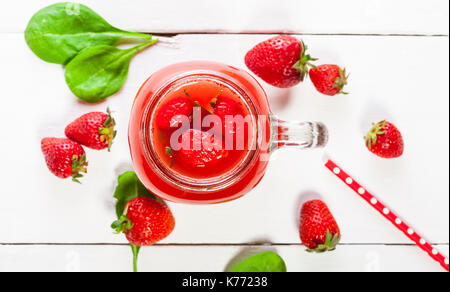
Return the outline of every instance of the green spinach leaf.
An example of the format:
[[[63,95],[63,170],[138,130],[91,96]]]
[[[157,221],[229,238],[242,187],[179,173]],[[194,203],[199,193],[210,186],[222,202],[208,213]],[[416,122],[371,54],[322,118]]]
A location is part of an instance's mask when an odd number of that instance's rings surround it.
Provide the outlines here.
[[[151,35],[125,31],[112,26],[96,13],[86,6],[81,4],[69,2],[64,2],[51,5],[39,11],[31,18],[25,31],[25,38],[28,45],[33,52],[41,59],[48,62],[60,64],[66,64],[80,52],[87,48],[102,45],[115,45],[121,42],[145,40],[146,39],[151,39]]]
[[[230,272],[285,272],[287,271],[285,263],[283,259],[277,254],[273,252],[264,252],[248,258],[244,260],[231,269]]]
[[[157,42],[157,38],[150,41],[130,49],[123,50],[115,47],[106,45],[89,48],[83,51],[72,60],[66,67],[65,79],[72,92],[78,97],[86,102],[91,103],[98,102],[110,96],[119,91],[125,82],[128,74],[129,66],[130,62],[134,55]]]

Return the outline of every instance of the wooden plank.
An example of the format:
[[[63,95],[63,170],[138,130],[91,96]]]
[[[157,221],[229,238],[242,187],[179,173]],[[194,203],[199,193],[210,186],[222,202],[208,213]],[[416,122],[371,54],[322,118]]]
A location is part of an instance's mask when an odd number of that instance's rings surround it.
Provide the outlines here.
[[[424,253],[417,248],[410,246],[341,246],[333,253],[317,254],[307,253],[302,246],[274,246],[270,247],[250,246],[243,247],[239,246],[154,246],[141,249],[139,264],[139,270],[143,272],[163,271],[172,272],[220,272],[225,271],[244,258],[259,252],[271,250],[279,253],[286,263],[289,272],[380,272],[440,272],[444,270]],[[0,271],[18,271],[22,272],[37,271],[72,271],[93,272],[106,271],[110,272],[131,271],[132,263],[131,249],[127,246],[0,246]],[[448,246],[437,246],[444,252],[448,253]]]
[[[128,80],[122,91],[104,103],[90,106],[79,103],[66,87],[61,66],[42,62],[26,47],[22,34],[0,34],[2,46],[0,80],[7,81],[2,83],[2,105],[0,109],[0,122],[3,126],[0,150],[4,167],[0,168],[2,202],[0,209],[1,218],[7,221],[0,235],[0,242],[60,242],[65,243],[126,242],[122,236],[113,235],[109,227],[114,218],[112,195],[117,175],[132,168],[127,143],[127,125],[133,98],[142,82],[155,70],[176,62],[199,59],[208,59],[244,68],[243,58],[246,51],[268,35],[185,35],[174,38],[176,45],[160,44],[140,54],[133,60]],[[279,90],[262,83],[269,95],[273,111],[283,119],[324,121],[330,127],[331,139],[326,152],[407,220],[434,243],[449,243],[449,171],[448,134],[449,129],[448,52],[448,38],[317,36],[307,36],[303,39],[309,44],[313,55],[321,57],[321,62],[335,62],[347,66],[351,73],[349,95],[332,98],[318,95],[309,81],[290,90]],[[320,194],[329,204],[341,226],[344,243],[410,243],[407,239],[344,186],[320,164],[324,151],[281,150],[275,154],[264,180],[251,194],[239,200],[225,204],[210,206],[170,205],[177,219],[177,228],[164,243],[235,243],[258,242],[299,243],[296,220],[300,203],[311,194]],[[88,150],[89,173],[81,185],[57,179],[46,170],[40,150],[40,138],[51,135],[62,136],[65,125],[80,114],[95,110],[104,110],[109,105],[115,112],[119,133],[111,153]],[[405,134],[406,154],[399,160],[381,160],[370,154],[364,147],[362,138],[370,123],[385,118],[393,120]]]
[[[449,2],[441,0],[429,0],[425,3],[419,0],[381,0],[375,1],[349,0],[337,2],[332,0],[311,1],[305,0],[218,0],[214,1],[202,0],[181,1],[177,0],[154,1],[142,0],[85,0],[80,2],[88,5],[116,26],[125,29],[147,32],[160,33],[215,32],[231,32],[262,33],[273,32],[325,34],[347,33],[358,34],[448,34]],[[24,30],[30,17],[40,9],[55,2],[54,0],[19,0],[9,2],[7,7],[0,10],[0,32],[20,32]]]

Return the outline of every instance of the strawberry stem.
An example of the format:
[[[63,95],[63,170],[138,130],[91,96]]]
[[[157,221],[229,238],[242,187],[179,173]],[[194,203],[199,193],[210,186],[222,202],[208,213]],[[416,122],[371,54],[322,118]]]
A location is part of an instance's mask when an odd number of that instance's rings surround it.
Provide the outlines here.
[[[128,230],[132,229],[134,225],[131,221],[126,215],[128,211],[127,207],[123,213],[124,214],[119,217],[119,219],[115,221],[111,224],[111,228],[114,229],[116,234],[122,233],[126,233]],[[141,247],[130,244],[131,250],[132,248],[133,258],[133,271],[137,273],[137,265],[138,255]]]
[[[308,53],[307,55],[306,52],[308,48],[304,43],[305,42],[301,41],[303,48],[300,58],[294,65],[293,68],[297,70],[300,74],[300,80],[304,80],[304,79],[308,74],[309,69],[308,66],[313,68],[316,69],[316,66],[310,61],[316,61],[319,59],[311,57]]]
[[[189,94],[185,88],[184,91],[184,92],[186,96],[190,99],[192,99],[190,95]]]
[[[223,91],[223,89],[220,89],[220,90],[216,96],[212,99],[211,98],[211,102],[209,103],[213,104],[213,105],[217,103],[217,99],[222,95]]]
[[[132,248],[133,258],[133,272],[138,272],[138,268],[137,265],[139,252],[141,247],[130,244],[131,250]]]

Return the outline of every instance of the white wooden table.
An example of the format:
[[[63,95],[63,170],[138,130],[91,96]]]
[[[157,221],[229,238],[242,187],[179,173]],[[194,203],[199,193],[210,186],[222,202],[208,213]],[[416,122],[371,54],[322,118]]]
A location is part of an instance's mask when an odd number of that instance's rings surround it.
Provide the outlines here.
[[[279,90],[262,83],[269,95],[273,111],[283,119],[324,121],[330,127],[331,139],[326,152],[413,225],[445,254],[449,252],[449,72],[448,0],[375,0],[317,1],[295,0],[169,0],[159,1],[137,0],[100,0],[82,1],[119,28],[170,36],[170,43],[163,42],[140,54],[132,61],[129,77],[123,89],[104,103],[92,106],[79,103],[65,85],[62,67],[40,61],[25,45],[23,31],[30,17],[39,9],[56,1],[18,0],[9,2],[0,9],[0,78],[1,90],[0,123],[1,127],[0,208],[0,271],[131,271],[131,252],[123,236],[114,235],[108,225],[115,219],[112,195],[118,173],[132,169],[127,142],[127,125],[132,102],[139,86],[152,72],[172,63],[197,59],[217,61],[244,68],[244,54],[256,43],[278,33],[292,33],[304,39],[315,56],[321,56],[321,62],[344,64],[351,73],[349,95],[334,98],[318,95],[309,81],[290,90]],[[285,259],[289,271],[438,271],[442,269],[321,166],[323,151],[297,151],[283,150],[276,153],[264,180],[252,193],[234,202],[211,206],[169,204],[178,222],[172,235],[157,245],[141,250],[140,271],[224,271],[232,259],[255,250],[275,250]],[[94,110],[103,110],[109,105],[115,112],[119,131],[112,153],[88,151],[89,173],[81,186],[55,178],[46,170],[40,150],[40,139],[45,136],[62,136],[65,124],[82,113]],[[300,243],[296,220],[300,203],[310,194],[320,194],[334,212],[343,232],[342,243],[335,252],[319,255],[306,253]],[[394,121],[403,132],[407,150],[400,160],[383,160],[371,155],[364,147],[362,139],[370,124],[385,118]]]

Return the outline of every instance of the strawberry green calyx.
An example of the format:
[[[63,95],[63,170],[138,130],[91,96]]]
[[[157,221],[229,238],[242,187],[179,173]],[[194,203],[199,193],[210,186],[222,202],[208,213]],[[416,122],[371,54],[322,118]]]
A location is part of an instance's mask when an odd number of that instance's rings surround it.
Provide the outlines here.
[[[125,233],[129,230],[133,228],[134,225],[129,219],[126,215],[122,215],[120,218],[112,223],[111,228],[114,229],[116,234]]]
[[[72,181],[79,183],[81,183],[78,179],[84,176],[80,173],[87,173],[87,169],[88,163],[86,160],[86,155],[84,154],[80,157],[77,156],[79,155],[73,155],[72,160],[72,171],[71,169],[72,177]]]
[[[339,68],[339,70],[340,76],[336,78],[334,83],[333,86],[338,89],[339,89],[339,93],[337,94],[348,94],[348,93],[343,91],[344,87],[348,84],[348,79],[349,75],[347,74],[346,73],[346,69],[344,68],[343,70]]]
[[[166,155],[170,157],[171,159],[170,167],[172,167],[174,163],[174,160],[173,151],[170,147],[166,147],[165,150]]]
[[[334,236],[328,229],[327,232],[325,243],[318,246],[314,249],[309,249],[306,251],[311,252],[324,253],[322,252],[332,251],[336,249],[336,247],[340,241],[340,237],[338,234],[334,234]]]
[[[319,59],[311,57],[308,53],[307,55],[306,52],[308,48],[304,43],[305,42],[301,41],[303,48],[302,53],[299,60],[294,64],[293,68],[297,70],[300,74],[300,80],[304,80],[308,73],[309,69],[308,67],[316,68],[316,66],[310,62],[315,61]]]
[[[376,145],[377,141],[378,135],[382,135],[386,133],[385,129],[387,121],[385,120],[382,121],[374,125],[367,135],[364,137],[367,146],[370,150],[372,147],[372,146]]]
[[[109,108],[107,108],[107,112],[108,116],[104,123],[103,127],[100,127],[99,130],[100,138],[101,142],[105,142],[106,143],[108,147],[108,151],[110,151],[112,144],[113,140],[116,136],[117,132],[114,128],[116,124],[114,119],[111,114],[111,112]]]
[[[166,155],[171,156],[173,155],[173,152],[171,148],[170,147],[166,147],[165,151],[166,153]]]

